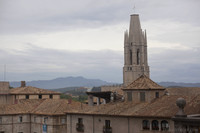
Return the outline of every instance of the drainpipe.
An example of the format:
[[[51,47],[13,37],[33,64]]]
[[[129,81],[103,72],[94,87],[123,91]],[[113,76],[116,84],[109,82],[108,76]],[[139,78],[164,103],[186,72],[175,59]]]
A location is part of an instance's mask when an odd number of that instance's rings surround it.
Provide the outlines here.
[[[70,116],[70,133],[72,133],[72,113]]]
[[[94,114],[93,117],[93,133],[95,133],[94,121]]]
[[[31,129],[32,131],[31,126],[32,122],[31,121],[31,113],[30,116],[30,133],[32,132]]]
[[[128,117],[128,133],[130,133],[130,121]]]
[[[13,129],[14,131],[13,126],[13,114],[12,117],[12,133],[13,133]]]

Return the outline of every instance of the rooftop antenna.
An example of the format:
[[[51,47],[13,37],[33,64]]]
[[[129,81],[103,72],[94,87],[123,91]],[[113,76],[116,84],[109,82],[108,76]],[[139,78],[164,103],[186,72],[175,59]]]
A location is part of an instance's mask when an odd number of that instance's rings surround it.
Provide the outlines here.
[[[6,81],[6,64],[4,64],[4,81]]]
[[[133,9],[133,13],[136,13],[136,8],[134,3]]]

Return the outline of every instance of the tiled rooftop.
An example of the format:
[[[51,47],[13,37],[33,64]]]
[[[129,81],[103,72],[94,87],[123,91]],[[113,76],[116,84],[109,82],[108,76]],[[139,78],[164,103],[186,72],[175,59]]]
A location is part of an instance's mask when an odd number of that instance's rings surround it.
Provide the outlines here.
[[[41,99],[33,100],[28,99],[24,100],[20,100],[19,99],[18,104],[6,105],[0,105],[0,115],[18,114],[28,114],[30,113],[48,115],[64,115],[66,111],[80,110],[82,108],[84,108],[84,106],[87,106],[78,102],[73,101],[69,102],[67,101],[69,100],[61,99],[56,99],[58,100],[50,99]]]
[[[44,89],[42,89],[30,86],[25,86],[27,87],[22,87],[14,88],[10,90],[10,94],[61,94],[58,92],[52,91]]]
[[[131,90],[138,89],[149,89],[147,90],[152,89],[165,89],[165,88],[159,85],[153,81],[145,75],[140,76],[138,79],[137,79],[127,86],[122,89],[126,90],[130,90],[131,88]]]
[[[161,117],[170,118],[174,116],[177,112],[178,111],[178,107],[176,105],[176,101],[179,97],[183,97],[181,96],[176,95],[168,96],[166,95],[162,97],[157,99],[156,99],[150,103],[143,102],[137,103],[130,102],[126,102],[110,103],[98,106],[85,108],[84,110],[71,111],[67,111],[68,113],[77,114],[83,114],[87,115],[91,114],[96,115],[123,116],[140,117]],[[187,102],[187,104],[185,108],[185,112],[188,114],[199,114],[200,112],[200,95],[193,97],[189,97],[185,96],[182,98],[185,98]]]

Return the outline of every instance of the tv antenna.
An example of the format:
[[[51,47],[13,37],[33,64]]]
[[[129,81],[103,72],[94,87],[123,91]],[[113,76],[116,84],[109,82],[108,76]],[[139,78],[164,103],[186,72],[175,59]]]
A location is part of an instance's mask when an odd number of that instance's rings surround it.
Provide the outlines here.
[[[133,9],[133,13],[136,13],[136,8],[134,3]]]

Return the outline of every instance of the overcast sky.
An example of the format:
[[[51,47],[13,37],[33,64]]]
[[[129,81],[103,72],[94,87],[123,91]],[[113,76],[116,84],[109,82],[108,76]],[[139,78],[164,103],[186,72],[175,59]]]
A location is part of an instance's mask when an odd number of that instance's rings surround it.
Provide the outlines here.
[[[147,29],[148,43],[148,58],[149,62],[151,79],[157,82],[164,81],[187,82],[200,82],[200,7],[200,0],[115,0],[36,0],[0,0],[0,81],[3,81],[5,77],[7,81],[34,80],[40,80],[53,79],[58,77],[77,76],[83,76],[87,78],[93,78],[122,83],[123,51],[124,31],[129,28],[130,15],[134,13],[139,13],[142,29]],[[4,75],[4,66],[6,63],[6,78]],[[135,11],[133,9],[135,4]]]

